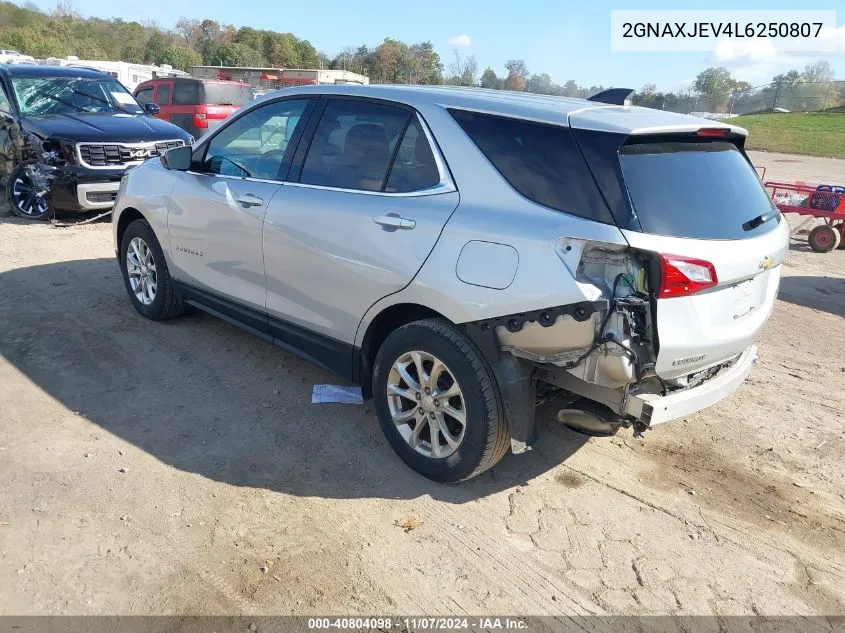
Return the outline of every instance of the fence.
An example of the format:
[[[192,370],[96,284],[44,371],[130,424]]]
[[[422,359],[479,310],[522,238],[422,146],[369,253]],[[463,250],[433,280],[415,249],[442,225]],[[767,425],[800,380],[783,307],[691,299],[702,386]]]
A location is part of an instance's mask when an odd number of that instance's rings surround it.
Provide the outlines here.
[[[800,82],[790,83],[780,82],[752,88],[743,92],[734,91],[714,96],[693,96],[686,99],[674,100],[664,99],[663,103],[653,103],[648,105],[666,110],[681,113],[702,112],[728,114],[748,114],[780,110],[813,112],[826,111],[845,111],[845,81],[830,81],[828,82]]]

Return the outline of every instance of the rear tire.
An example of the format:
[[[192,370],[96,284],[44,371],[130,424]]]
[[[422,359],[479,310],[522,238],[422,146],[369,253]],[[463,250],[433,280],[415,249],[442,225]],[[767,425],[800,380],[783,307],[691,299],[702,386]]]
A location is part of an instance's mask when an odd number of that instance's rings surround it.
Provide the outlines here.
[[[812,250],[821,253],[826,253],[835,249],[839,246],[841,237],[839,232],[828,224],[823,224],[812,229],[808,237],[808,242]]]
[[[390,334],[378,349],[373,370],[373,397],[380,424],[389,443],[406,464],[427,478],[440,482],[456,482],[471,478],[494,466],[505,454],[510,442],[502,401],[493,371],[471,340],[455,326],[438,319],[427,319],[404,325]]]
[[[178,295],[174,282],[169,273],[164,255],[159,242],[152,228],[146,220],[139,219],[131,222],[125,231],[121,241],[119,260],[127,292],[136,310],[146,318],[157,321],[176,317],[184,313],[185,305]]]

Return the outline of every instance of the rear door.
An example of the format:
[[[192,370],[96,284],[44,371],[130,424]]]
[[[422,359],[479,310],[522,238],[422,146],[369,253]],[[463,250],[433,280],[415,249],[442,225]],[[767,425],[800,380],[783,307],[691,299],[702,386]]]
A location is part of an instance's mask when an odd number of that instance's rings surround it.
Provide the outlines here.
[[[760,180],[730,132],[705,131],[698,133],[627,137],[617,150],[615,174],[623,195],[614,196],[621,201],[613,210],[625,238],[633,248],[655,254],[653,280],[661,279],[661,288],[655,288],[657,330],[659,347],[655,371],[668,380],[726,361],[752,344],[773,309],[788,241],[788,226],[762,187]],[[581,138],[595,150],[595,138],[582,134]],[[602,171],[600,161],[588,150],[588,159]],[[613,188],[609,179],[604,179],[605,191]]]
[[[459,196],[421,117],[411,108],[391,102],[348,98],[332,98],[327,100],[309,143],[303,138],[288,181],[271,203],[266,218],[264,246],[268,309],[271,327],[283,328],[288,324],[314,331],[345,344],[352,344],[358,326],[367,309],[382,297],[398,291],[410,282],[431,251],[443,227],[458,204]],[[330,366],[331,358],[317,358]]]

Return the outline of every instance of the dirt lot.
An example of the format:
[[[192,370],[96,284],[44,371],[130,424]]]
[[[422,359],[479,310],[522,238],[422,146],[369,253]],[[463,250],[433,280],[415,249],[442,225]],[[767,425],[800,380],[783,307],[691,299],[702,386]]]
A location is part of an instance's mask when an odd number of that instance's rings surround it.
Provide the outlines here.
[[[540,411],[540,441],[528,455],[510,456],[481,478],[459,486],[437,486],[411,472],[394,456],[381,434],[370,406],[309,404],[312,384],[337,381],[330,374],[209,316],[194,315],[161,325],[137,316],[124,294],[107,223],[63,230],[0,217],[0,614],[285,614],[354,613],[367,614],[844,614],[845,597],[845,250],[818,256],[796,239],[785,267],[780,299],[760,343],[760,359],[748,382],[730,398],[707,411],[649,432],[641,442],[625,430],[614,438],[588,440],[555,423],[552,410]]]

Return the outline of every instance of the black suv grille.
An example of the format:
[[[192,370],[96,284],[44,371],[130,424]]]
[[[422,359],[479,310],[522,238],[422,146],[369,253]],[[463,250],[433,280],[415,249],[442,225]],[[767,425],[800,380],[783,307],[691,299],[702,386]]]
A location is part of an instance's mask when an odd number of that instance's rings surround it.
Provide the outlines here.
[[[184,141],[178,140],[165,141],[126,145],[127,144],[108,144],[82,143],[78,145],[80,158],[84,164],[93,167],[119,167],[127,164],[136,163],[158,155],[165,150],[184,145]]]

